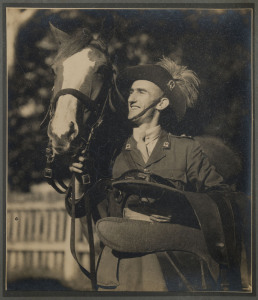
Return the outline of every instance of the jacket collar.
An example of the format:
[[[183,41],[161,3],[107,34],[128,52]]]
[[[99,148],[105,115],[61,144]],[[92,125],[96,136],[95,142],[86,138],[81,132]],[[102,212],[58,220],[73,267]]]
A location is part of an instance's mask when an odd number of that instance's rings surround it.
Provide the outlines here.
[[[170,148],[170,145],[168,139],[168,135],[166,131],[162,130],[159,138],[148,160],[146,163],[146,167],[147,167],[156,162],[160,160],[166,156],[166,149]]]
[[[170,147],[170,143],[168,139],[168,134],[166,131],[162,130],[159,138],[158,139],[157,143],[154,148],[147,162],[145,163],[140,152],[137,148],[137,144],[135,140],[132,135],[128,140],[125,146],[125,151],[130,151],[130,153],[134,162],[144,168],[145,168],[156,162],[160,160],[166,156],[166,150],[171,148]]]
[[[162,126],[158,125],[154,127],[152,127],[144,132],[145,140],[146,146],[147,144],[146,138],[149,142],[150,142],[159,137],[161,133],[161,127]],[[134,128],[133,131],[133,136],[136,141],[137,143],[140,137],[141,137],[143,132],[138,128]]]
[[[144,168],[145,167],[145,163],[142,156],[141,152],[137,149],[137,143],[133,136],[131,136],[127,141],[125,148],[125,151],[130,151],[130,154],[134,163],[136,164],[136,168],[138,167],[137,165],[139,165]]]

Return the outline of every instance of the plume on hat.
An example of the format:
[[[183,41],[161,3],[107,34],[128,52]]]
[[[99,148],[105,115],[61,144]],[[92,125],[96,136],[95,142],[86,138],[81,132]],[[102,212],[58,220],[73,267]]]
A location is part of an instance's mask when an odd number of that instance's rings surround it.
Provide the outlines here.
[[[200,82],[199,78],[198,78],[196,73],[194,71],[190,70],[185,66],[180,65],[176,64],[173,60],[165,57],[164,57],[156,64],[167,70],[171,75],[177,84],[180,89],[180,90],[185,98],[187,107],[193,107],[197,101],[199,92],[198,89]]]

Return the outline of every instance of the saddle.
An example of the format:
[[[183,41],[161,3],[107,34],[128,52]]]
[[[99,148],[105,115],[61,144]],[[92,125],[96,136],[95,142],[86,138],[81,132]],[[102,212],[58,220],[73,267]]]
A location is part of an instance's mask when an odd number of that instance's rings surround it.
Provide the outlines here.
[[[96,229],[100,239],[104,244],[116,251],[128,253],[146,253],[179,250],[193,253],[204,259],[209,266],[210,257],[224,268],[230,270],[235,274],[238,274],[240,250],[240,239],[236,221],[237,215],[236,207],[234,205],[234,199],[237,193],[217,191],[218,190],[211,190],[206,193],[187,192],[178,190],[167,180],[155,174],[146,174],[137,170],[133,170],[125,173],[119,179],[112,182],[112,187],[119,190],[126,195],[136,195],[138,200],[128,204],[129,209],[138,213],[149,216],[154,214],[171,218],[168,223],[141,221],[123,218],[119,218],[109,217],[99,220],[96,225]],[[152,200],[148,202],[140,200],[146,198]]]

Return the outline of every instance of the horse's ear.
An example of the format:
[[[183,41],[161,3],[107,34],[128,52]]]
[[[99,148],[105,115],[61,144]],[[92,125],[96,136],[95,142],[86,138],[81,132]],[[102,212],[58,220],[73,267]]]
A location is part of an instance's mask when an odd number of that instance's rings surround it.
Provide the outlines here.
[[[56,41],[58,42],[59,46],[63,43],[70,39],[70,36],[68,34],[57,28],[50,22],[49,23],[51,31],[54,36]]]
[[[106,16],[102,23],[100,34],[98,38],[98,42],[99,41],[106,46],[104,47],[107,48],[107,45],[108,43],[111,39],[114,33],[114,19],[112,15],[110,14]]]

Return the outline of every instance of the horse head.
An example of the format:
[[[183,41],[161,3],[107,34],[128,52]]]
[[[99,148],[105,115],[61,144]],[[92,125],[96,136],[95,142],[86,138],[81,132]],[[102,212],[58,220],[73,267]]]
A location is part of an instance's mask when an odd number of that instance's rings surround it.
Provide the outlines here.
[[[54,154],[64,154],[72,150],[74,142],[80,136],[85,135],[85,124],[91,124],[96,121],[98,113],[103,105],[103,100],[107,95],[112,79],[112,67],[107,52],[107,44],[111,34],[107,29],[100,34],[95,40],[91,34],[86,28],[72,36],[56,28],[50,23],[51,30],[58,44],[58,52],[52,65],[52,69],[55,75],[55,80],[53,90],[53,95],[51,101],[50,111],[51,119],[48,126],[48,135],[51,142]]]

